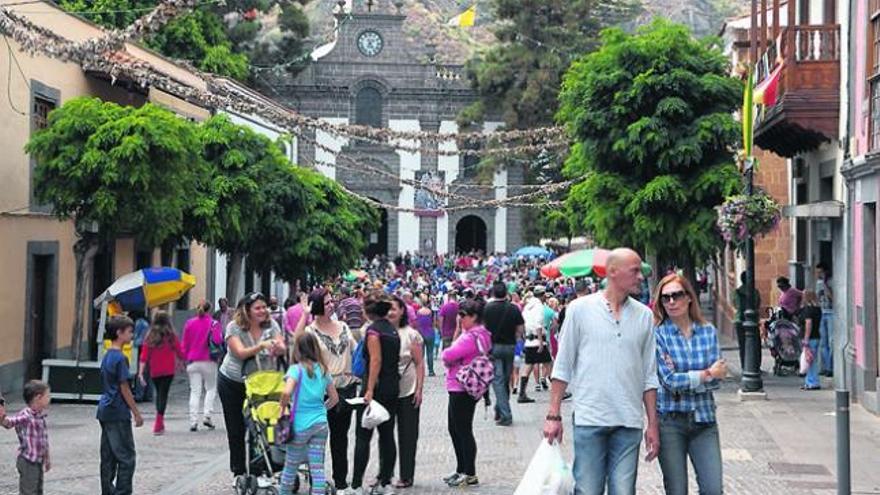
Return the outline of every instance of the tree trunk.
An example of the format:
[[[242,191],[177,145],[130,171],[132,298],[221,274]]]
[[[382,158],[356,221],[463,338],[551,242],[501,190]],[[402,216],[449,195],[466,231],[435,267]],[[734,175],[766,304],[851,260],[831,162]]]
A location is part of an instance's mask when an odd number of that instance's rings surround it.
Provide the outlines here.
[[[94,260],[99,247],[96,236],[89,233],[81,233],[74,246],[75,262],[75,309],[71,344],[76,362],[81,359],[81,345],[84,323],[84,308],[87,298],[87,293],[94,268]]]
[[[234,307],[237,301],[239,291],[238,290],[241,283],[241,274],[243,263],[243,255],[240,253],[232,253],[228,255],[229,263],[229,271],[227,279],[226,292],[226,297],[229,305]]]

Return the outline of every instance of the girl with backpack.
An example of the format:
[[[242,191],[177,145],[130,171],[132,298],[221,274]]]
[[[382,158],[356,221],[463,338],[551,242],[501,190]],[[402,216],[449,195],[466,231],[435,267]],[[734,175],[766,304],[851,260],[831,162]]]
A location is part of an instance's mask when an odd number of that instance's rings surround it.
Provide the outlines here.
[[[317,338],[310,332],[301,332],[294,337],[293,356],[296,363],[290,366],[287,373],[285,387],[281,397],[282,414],[289,409],[290,419],[289,423],[279,427],[290,427],[289,440],[284,468],[281,477],[280,495],[292,495],[298,466],[306,461],[309,465],[310,479],[310,495],[324,495],[327,489],[324,472],[325,458],[325,449],[328,434],[327,411],[335,406],[339,398],[333,383],[333,378],[323,357]],[[325,393],[329,398],[324,401]]]
[[[486,376],[478,377],[479,371],[473,365],[479,357],[479,364],[487,366],[491,372],[491,361],[487,359],[491,351],[492,341],[491,334],[482,324],[484,302],[477,299],[469,299],[462,303],[458,312],[461,334],[442,354],[442,361],[447,370],[446,375],[446,388],[449,395],[448,410],[448,429],[453,443],[457,464],[455,472],[442,479],[451,487],[462,486],[473,486],[479,483],[475,470],[475,462],[477,447],[473,432],[473,419],[477,402],[486,391],[491,380]],[[465,370],[470,377],[462,381],[460,376],[459,370]]]
[[[211,316],[211,302],[201,301],[197,308],[197,314],[186,322],[183,330],[181,350],[187,364],[186,371],[188,376],[190,388],[189,408],[190,422],[190,432],[198,431],[199,417],[199,408],[203,391],[205,392],[202,420],[203,426],[212,431],[215,427],[211,418],[216,400],[217,392],[217,362],[223,357],[217,351],[222,348],[223,336],[219,323]]]
[[[153,435],[163,435],[165,430],[164,419],[170,387],[177,367],[177,359],[183,360],[183,355],[174,329],[169,314],[163,311],[159,311],[154,315],[151,327],[145,339],[140,359],[138,378],[141,383],[145,384],[144,374],[147,367],[156,390],[155,403],[157,412],[153,428]]]

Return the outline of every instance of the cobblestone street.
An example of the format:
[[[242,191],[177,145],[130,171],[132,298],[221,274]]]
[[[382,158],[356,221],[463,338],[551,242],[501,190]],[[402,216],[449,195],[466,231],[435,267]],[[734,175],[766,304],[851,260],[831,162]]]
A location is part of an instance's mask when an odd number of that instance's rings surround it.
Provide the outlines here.
[[[831,494],[835,488],[833,392],[829,390],[809,393],[798,390],[798,377],[767,377],[765,383],[769,401],[739,403],[736,393],[738,386],[735,376],[728,379],[717,397],[723,451],[725,488],[729,494]],[[142,404],[147,424],[135,432],[138,459],[134,493],[167,495],[232,493],[223,429],[191,433],[187,430],[186,401],[186,381],[178,380],[174,384],[168,418],[168,432],[163,437],[152,437],[149,427],[153,417],[152,404]],[[514,405],[515,426],[506,429],[494,426],[491,413],[479,408],[474,422],[479,448],[477,467],[481,487],[466,490],[473,493],[497,495],[511,494],[540,439],[539,430],[549,393],[529,391],[539,402],[528,405]],[[100,431],[91,405],[54,404],[50,411],[50,438],[55,465],[45,481],[48,495],[98,494],[98,439]],[[441,377],[428,379],[422,419],[415,487],[399,493],[426,494],[460,493],[462,489],[451,490],[441,483],[440,477],[454,469],[454,455],[446,430],[446,400]],[[854,405],[852,417],[853,493],[880,493],[880,476],[874,462],[880,449],[880,420]],[[0,494],[15,494],[17,476],[14,465],[15,434],[6,431],[0,439],[4,455],[0,462]],[[642,463],[639,472],[639,493],[663,493],[659,465]],[[375,454],[366,474],[368,479],[376,473]],[[736,362],[735,351],[727,351],[728,362]],[[571,443],[565,443],[567,454],[571,455]],[[769,360],[765,358],[764,369],[769,369]]]

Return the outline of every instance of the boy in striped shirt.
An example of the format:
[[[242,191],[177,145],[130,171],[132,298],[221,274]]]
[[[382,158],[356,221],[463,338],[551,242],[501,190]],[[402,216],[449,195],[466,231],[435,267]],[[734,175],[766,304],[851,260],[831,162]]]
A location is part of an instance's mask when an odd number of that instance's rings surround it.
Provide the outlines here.
[[[51,466],[49,456],[48,431],[45,412],[50,402],[50,393],[48,385],[38,380],[31,380],[25,384],[22,396],[28,406],[15,415],[6,417],[5,405],[0,404],[0,424],[7,429],[15,429],[20,443],[16,465],[20,476],[19,493],[23,495],[43,495],[43,472],[48,472]]]

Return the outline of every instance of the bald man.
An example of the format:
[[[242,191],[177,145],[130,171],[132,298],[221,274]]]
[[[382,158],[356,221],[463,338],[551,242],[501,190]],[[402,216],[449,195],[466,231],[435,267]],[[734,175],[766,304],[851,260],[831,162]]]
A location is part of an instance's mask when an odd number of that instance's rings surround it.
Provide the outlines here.
[[[646,460],[653,460],[659,452],[659,427],[656,410],[656,391],[658,384],[652,314],[648,308],[630,296],[639,293],[642,277],[640,256],[632,249],[620,248],[612,251],[607,260],[607,284],[604,290],[575,300],[569,305],[560,338],[557,360],[553,370],[550,405],[544,426],[544,435],[551,443],[562,439],[563,429],[560,411],[563,396],[570,383],[572,388],[574,415],[574,459],[575,495],[601,495],[607,489],[609,495],[635,495],[639,448],[643,429],[643,415],[647,416],[648,424],[644,434],[647,451]]]

